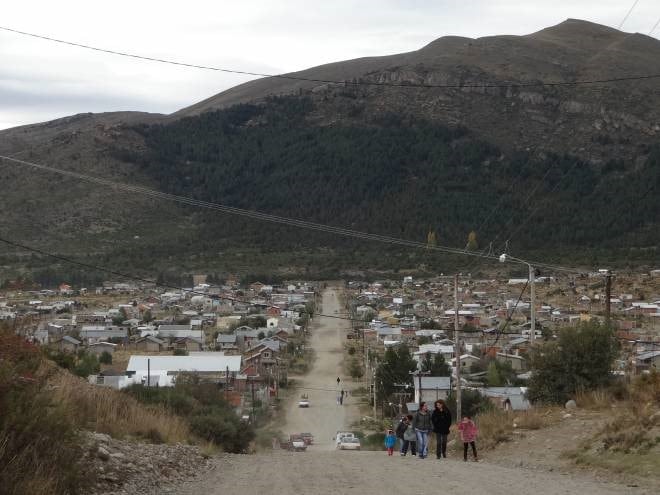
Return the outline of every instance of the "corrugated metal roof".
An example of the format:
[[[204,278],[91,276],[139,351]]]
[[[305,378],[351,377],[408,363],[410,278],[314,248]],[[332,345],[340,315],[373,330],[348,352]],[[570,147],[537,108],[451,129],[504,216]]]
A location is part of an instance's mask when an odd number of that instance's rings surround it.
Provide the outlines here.
[[[226,356],[219,353],[217,356],[213,355],[171,356],[141,356],[137,355],[131,356],[126,370],[130,372],[145,371],[149,367],[153,372],[160,371],[167,371],[174,372],[178,371],[201,372],[225,372],[228,366],[230,372],[236,372],[240,371],[241,363],[241,356]]]

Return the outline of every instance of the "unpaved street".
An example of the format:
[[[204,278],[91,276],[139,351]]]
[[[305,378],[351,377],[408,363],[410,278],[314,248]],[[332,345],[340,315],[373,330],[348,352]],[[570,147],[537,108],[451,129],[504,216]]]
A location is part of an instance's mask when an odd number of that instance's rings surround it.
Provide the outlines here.
[[[244,455],[225,455],[217,459],[214,468],[195,481],[186,483],[175,492],[181,495],[220,495],[231,494],[250,495],[275,494],[292,495],[357,494],[364,495],[392,493],[430,493],[440,491],[454,495],[500,494],[505,495],[546,495],[579,493],[585,495],[625,493],[636,494],[653,493],[643,489],[597,481],[587,477],[497,465],[487,462],[473,463],[451,458],[441,461],[431,458],[422,460],[412,457],[389,457],[383,452],[364,452],[336,451],[331,439],[336,430],[349,429],[351,420],[357,417],[357,407],[352,404],[350,397],[344,406],[336,405],[336,377],[341,375],[342,343],[346,321],[316,317],[311,344],[317,352],[315,365],[307,376],[298,380],[301,389],[288,406],[285,433],[308,431],[315,435],[317,443],[306,452],[296,453],[281,451],[250,456]],[[324,292],[321,310],[327,314],[340,313],[339,290],[331,288]],[[308,394],[311,404],[310,409],[298,409],[297,396],[301,393]]]
[[[358,414],[354,399],[348,396],[342,405],[337,405],[337,396],[342,389],[347,390],[353,387],[354,383],[347,383],[342,371],[343,343],[349,322],[345,320],[317,317],[313,325],[312,335],[309,342],[316,354],[313,367],[305,377],[296,377],[298,389],[287,406],[286,415],[286,423],[282,430],[286,434],[300,432],[311,432],[315,437],[315,443],[309,450],[333,450],[335,445],[332,439],[337,431],[346,429]],[[318,311],[330,315],[340,315],[342,310],[339,298],[339,290],[329,289],[323,292],[321,306]],[[302,394],[306,394],[310,401],[310,409],[299,408],[297,398]],[[340,384],[336,381],[339,376]]]

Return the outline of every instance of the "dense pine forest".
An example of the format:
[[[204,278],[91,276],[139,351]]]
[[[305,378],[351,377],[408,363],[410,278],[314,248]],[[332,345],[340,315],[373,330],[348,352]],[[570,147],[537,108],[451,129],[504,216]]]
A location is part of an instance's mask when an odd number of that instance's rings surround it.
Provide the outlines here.
[[[470,232],[476,232],[476,247],[485,248],[492,240],[496,252],[509,240],[509,249],[577,256],[588,260],[586,253],[616,250],[639,259],[653,259],[660,240],[658,225],[660,217],[660,148],[640,149],[636,162],[613,161],[600,164],[589,163],[570,156],[544,154],[540,156],[502,150],[471,135],[469,128],[451,128],[404,115],[384,114],[359,121],[323,122],[312,101],[302,97],[279,97],[258,105],[240,105],[163,125],[140,126],[137,130],[145,137],[148,152],[121,156],[140,164],[165,191],[232,206],[421,241],[432,232],[438,244],[465,247]],[[196,217],[202,232],[198,241],[209,246],[264,246],[276,250],[320,246],[355,248],[356,243],[318,233],[301,231],[214,213],[201,213]]]

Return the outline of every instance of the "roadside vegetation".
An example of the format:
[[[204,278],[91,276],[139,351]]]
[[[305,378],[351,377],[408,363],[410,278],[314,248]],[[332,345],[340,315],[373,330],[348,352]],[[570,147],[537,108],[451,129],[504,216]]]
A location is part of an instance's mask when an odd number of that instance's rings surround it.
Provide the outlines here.
[[[145,407],[135,399],[119,392],[93,386],[49,361],[39,347],[27,343],[5,326],[0,328],[0,493],[11,495],[31,495],[39,493],[58,494],[87,493],[95,481],[94,472],[88,469],[84,430],[106,433],[116,438],[139,438],[147,441],[173,443],[191,441],[190,429],[185,421],[169,413],[162,407]]]
[[[249,444],[255,437],[254,428],[249,424],[240,420],[230,403],[225,400],[222,393],[215,384],[201,382],[198,376],[190,374],[179,376],[174,387],[148,387],[141,385],[134,385],[121,392],[126,396],[133,398],[146,405],[162,409],[175,416],[185,423],[193,435],[207,442],[214,444],[225,451],[238,453],[247,451]]]
[[[611,417],[594,436],[584,441],[575,449],[566,452],[565,456],[581,466],[602,468],[611,472],[634,476],[652,477],[660,478],[660,373],[655,372],[637,377],[629,387],[616,387],[612,389],[603,389],[580,395],[577,400],[578,406],[605,412]]]

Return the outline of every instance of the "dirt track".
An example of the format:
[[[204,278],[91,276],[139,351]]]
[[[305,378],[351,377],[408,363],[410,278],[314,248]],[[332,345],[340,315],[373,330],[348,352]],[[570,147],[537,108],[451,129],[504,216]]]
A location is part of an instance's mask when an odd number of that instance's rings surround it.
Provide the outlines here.
[[[477,495],[483,493],[509,495],[534,493],[538,495],[573,494],[653,493],[639,489],[553,472],[543,472],[492,464],[487,462],[467,463],[454,459],[439,461],[433,458],[422,460],[411,457],[389,457],[383,452],[337,452],[331,439],[336,430],[348,428],[358,411],[349,398],[345,406],[336,406],[336,377],[341,375],[343,329],[346,321],[317,318],[310,343],[318,353],[315,365],[308,375],[300,380],[301,391],[308,394],[311,404],[310,409],[298,409],[296,396],[288,406],[285,432],[308,431],[315,435],[317,444],[304,453],[276,452],[251,456],[227,455],[217,460],[216,467],[196,481],[187,483],[175,492],[180,495],[221,494],[257,495],[274,493],[304,495],[343,494],[422,493],[441,491],[455,495]],[[337,289],[329,289],[323,293],[322,311],[328,315],[340,310]]]

